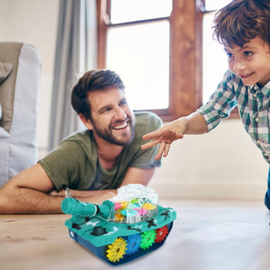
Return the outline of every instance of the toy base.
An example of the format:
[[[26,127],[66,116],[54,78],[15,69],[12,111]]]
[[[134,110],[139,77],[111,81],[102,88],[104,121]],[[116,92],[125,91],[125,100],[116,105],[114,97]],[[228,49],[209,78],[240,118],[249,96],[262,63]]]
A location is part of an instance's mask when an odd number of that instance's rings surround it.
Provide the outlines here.
[[[108,245],[97,247],[77,234],[71,230],[69,228],[69,234],[71,238],[89,250],[98,257],[100,258],[111,265],[115,266],[124,264],[134,260],[147,254],[161,247],[165,242],[172,228],[173,224],[173,222],[172,222],[166,226],[168,226],[168,233],[165,239],[165,240],[160,243],[158,243],[154,242],[151,247],[148,247],[150,248],[144,250],[144,249],[139,248],[138,251],[131,255],[127,255],[127,254],[123,255],[123,258],[118,261],[114,262],[108,260],[107,254],[106,252],[108,248]],[[125,237],[120,237],[126,240],[129,237],[123,236]]]

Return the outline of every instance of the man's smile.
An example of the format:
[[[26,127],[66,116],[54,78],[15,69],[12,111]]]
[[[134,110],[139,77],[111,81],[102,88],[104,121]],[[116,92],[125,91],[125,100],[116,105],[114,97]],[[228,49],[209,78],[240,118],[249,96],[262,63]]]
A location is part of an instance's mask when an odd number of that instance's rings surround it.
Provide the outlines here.
[[[113,127],[111,128],[115,130],[120,130],[126,128],[128,124],[128,122],[124,121],[126,122],[121,123],[123,124],[116,125]]]

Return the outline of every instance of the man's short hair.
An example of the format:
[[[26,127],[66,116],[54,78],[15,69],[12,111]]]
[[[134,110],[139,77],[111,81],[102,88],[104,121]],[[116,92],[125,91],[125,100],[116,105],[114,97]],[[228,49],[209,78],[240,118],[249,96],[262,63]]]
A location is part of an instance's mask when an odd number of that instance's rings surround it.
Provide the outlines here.
[[[213,37],[219,42],[225,46],[233,47],[235,45],[242,47],[246,43],[258,36],[270,44],[270,0],[234,0],[226,6],[220,9],[215,16],[213,24],[213,30],[214,28]]]
[[[87,119],[91,120],[91,107],[88,98],[88,93],[92,91],[97,91],[106,89],[110,87],[115,87],[119,89],[124,91],[125,87],[119,75],[114,72],[110,70],[93,70],[87,72],[81,77],[76,85],[72,88],[71,103],[73,108],[77,113],[78,115],[81,114]]]

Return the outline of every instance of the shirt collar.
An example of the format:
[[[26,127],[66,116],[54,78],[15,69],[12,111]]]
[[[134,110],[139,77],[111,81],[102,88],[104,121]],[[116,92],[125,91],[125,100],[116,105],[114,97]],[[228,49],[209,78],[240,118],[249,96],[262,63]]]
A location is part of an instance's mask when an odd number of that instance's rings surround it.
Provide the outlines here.
[[[257,84],[250,86],[250,91],[255,93],[256,91],[260,90],[261,93],[267,97],[270,96],[270,81],[261,88],[259,88]]]

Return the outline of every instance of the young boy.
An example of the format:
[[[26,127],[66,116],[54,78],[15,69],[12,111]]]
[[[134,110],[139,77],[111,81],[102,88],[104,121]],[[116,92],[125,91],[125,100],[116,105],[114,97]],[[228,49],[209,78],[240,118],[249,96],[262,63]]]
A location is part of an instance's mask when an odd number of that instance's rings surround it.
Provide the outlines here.
[[[156,159],[160,158],[162,154],[166,157],[169,151],[170,145],[174,140],[183,138],[184,134],[200,134],[208,132],[215,128],[221,121],[222,119],[227,118],[234,107],[238,106],[241,119],[245,129],[262,153],[266,161],[270,164],[270,51],[270,0],[233,0],[230,4],[219,10],[216,15],[214,21],[214,36],[224,47],[225,52],[228,57],[228,63],[229,69],[225,74],[217,89],[212,95],[207,103],[195,112],[186,117],[183,117],[172,122],[158,130],[144,135],[143,139],[153,139],[142,146],[142,149],[147,149],[155,145],[160,144],[158,153]],[[268,190],[265,197],[265,204],[270,211],[270,170],[269,168],[268,183]]]

